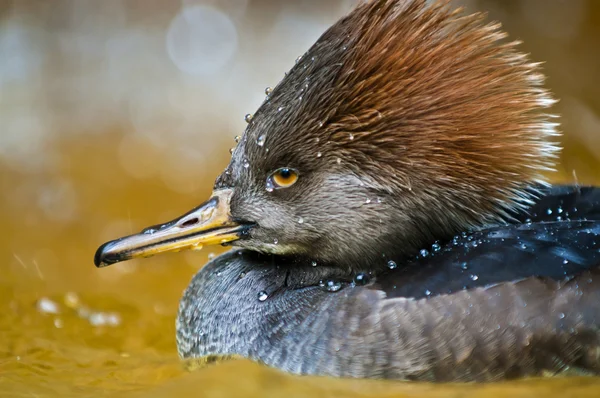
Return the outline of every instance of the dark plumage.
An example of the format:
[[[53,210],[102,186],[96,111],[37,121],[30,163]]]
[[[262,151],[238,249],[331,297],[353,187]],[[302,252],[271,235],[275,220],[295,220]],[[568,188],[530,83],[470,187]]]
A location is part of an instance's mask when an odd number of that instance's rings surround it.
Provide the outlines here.
[[[430,4],[423,0],[365,2],[325,32],[270,94],[251,120],[226,170],[216,181],[213,198],[179,219],[100,246],[94,262],[101,266],[131,258],[215,243],[233,244],[241,248],[214,259],[195,276],[182,298],[177,324],[177,344],[182,358],[241,355],[294,373],[435,380],[487,380],[570,370],[600,373],[600,194],[599,188],[549,187],[543,183],[543,173],[551,168],[557,148],[552,142],[556,126],[543,111],[554,102],[541,86],[543,78],[536,65],[518,52],[496,25],[485,25],[480,14],[465,16],[449,9],[445,2]]]

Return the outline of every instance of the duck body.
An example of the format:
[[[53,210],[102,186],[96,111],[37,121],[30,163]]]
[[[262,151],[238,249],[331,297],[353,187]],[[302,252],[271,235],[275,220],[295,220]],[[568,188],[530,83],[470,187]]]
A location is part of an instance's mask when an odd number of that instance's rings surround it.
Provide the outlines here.
[[[177,324],[177,346],[182,358],[240,355],[292,373],[349,377],[447,381],[484,381],[571,371],[596,374],[600,372],[600,188],[555,187],[547,190],[537,203],[515,218],[512,224],[488,228],[458,236],[446,243],[428,250],[430,254],[412,259],[392,270],[377,272],[355,274],[345,273],[338,267],[314,266],[308,258],[265,255],[246,250],[233,250],[213,260],[195,275],[181,300]]]

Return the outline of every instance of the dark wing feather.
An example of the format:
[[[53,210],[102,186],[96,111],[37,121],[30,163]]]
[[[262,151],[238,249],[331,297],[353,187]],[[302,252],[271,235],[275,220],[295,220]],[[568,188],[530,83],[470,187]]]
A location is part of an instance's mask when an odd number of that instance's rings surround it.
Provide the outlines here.
[[[587,187],[561,185],[540,189],[540,194],[538,199],[527,211],[513,214],[518,223],[570,220],[593,220],[600,221],[600,188],[594,187]]]
[[[530,214],[520,214],[523,223],[491,228],[459,236],[436,251],[437,245],[425,255],[411,261],[406,266],[380,275],[374,288],[383,290],[389,297],[410,297],[419,298],[451,293],[456,291],[523,279],[533,276],[561,280],[600,265],[600,188],[556,187],[548,190],[548,194],[531,207]]]

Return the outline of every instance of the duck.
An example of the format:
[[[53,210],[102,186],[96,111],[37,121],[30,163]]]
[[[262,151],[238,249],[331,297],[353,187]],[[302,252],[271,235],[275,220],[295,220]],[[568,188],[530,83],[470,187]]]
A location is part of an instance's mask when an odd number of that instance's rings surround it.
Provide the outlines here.
[[[498,23],[488,23],[483,13],[468,14],[444,1],[408,0],[374,0],[362,2],[327,30],[297,62],[274,89],[266,89],[266,98],[255,114],[246,116],[247,127],[233,150],[230,163],[217,178],[210,198],[179,218],[103,244],[94,255],[95,266],[102,267],[126,260],[215,244],[233,247],[201,268],[182,295],[176,322],[176,344],[181,359],[213,360],[240,356],[292,374],[443,382],[452,381],[480,382],[531,376],[600,374],[600,189],[592,186],[554,185],[546,182],[560,152],[558,120],[548,111],[556,101],[545,87],[541,67],[518,49],[519,42],[509,40]]]

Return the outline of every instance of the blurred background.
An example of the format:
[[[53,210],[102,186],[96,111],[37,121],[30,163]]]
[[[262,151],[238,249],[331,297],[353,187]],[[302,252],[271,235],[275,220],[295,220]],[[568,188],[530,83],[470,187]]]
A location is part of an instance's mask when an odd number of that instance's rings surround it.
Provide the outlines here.
[[[425,395],[432,391],[370,383],[306,382],[243,361],[186,375],[177,358],[174,341],[174,321],[179,297],[194,273],[216,252],[213,248],[124,263],[99,271],[92,265],[93,253],[100,243],[171,218],[202,202],[210,192],[213,181],[227,163],[234,136],[244,132],[244,114],[254,112],[263,100],[265,86],[275,86],[298,57],[334,22],[352,8],[356,0],[178,0],[0,0],[0,275],[0,390],[9,393],[73,396],[92,391],[94,396],[135,391],[158,396],[197,391],[253,391],[261,397],[305,390],[324,397],[334,391],[350,394],[386,396],[388,392]],[[536,61],[544,61],[548,85],[560,100],[554,112],[561,115],[564,151],[554,181],[600,184],[600,1],[591,0],[467,0],[454,2],[470,11],[488,11],[491,19],[501,21],[512,38],[524,40],[523,48]],[[533,387],[552,393],[551,383]],[[579,383],[582,393],[590,389]]]

